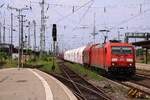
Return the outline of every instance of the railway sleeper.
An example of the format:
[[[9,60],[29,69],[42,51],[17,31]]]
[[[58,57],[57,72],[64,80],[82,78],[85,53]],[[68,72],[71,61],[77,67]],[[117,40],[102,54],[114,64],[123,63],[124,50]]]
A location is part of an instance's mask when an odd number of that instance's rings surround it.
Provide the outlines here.
[[[135,88],[131,88],[128,92],[128,96],[132,98],[144,98],[142,99],[146,98],[146,95],[139,90]]]

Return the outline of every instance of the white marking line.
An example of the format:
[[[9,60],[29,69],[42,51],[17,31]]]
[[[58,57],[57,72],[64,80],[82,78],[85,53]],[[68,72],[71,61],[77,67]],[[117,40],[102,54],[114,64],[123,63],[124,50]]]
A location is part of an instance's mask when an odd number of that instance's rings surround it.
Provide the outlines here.
[[[52,76],[49,75],[45,73],[40,71],[41,70],[37,70],[44,74],[51,79],[57,83],[65,92],[69,98],[69,100],[77,100],[77,99],[69,89],[62,83],[58,80]]]
[[[39,78],[43,85],[45,89],[46,99],[47,100],[53,100],[53,95],[51,90],[48,84],[44,78],[42,77],[37,73],[31,69],[27,69],[30,71],[36,76]]]

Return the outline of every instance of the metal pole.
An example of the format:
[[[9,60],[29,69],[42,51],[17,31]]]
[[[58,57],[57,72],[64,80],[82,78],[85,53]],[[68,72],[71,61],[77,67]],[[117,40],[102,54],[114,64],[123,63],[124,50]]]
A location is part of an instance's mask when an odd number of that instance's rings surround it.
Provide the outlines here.
[[[51,43],[51,54],[53,51],[53,45]]]
[[[55,69],[55,65],[54,63],[55,57],[54,59],[55,55],[55,41],[53,41],[53,60],[52,71],[56,70]]]
[[[147,65],[148,61],[148,49],[146,47],[146,57],[145,61],[146,60],[145,62]]]
[[[94,45],[95,43],[95,35],[93,36],[94,40]]]
[[[53,64],[54,66],[54,62],[55,50],[55,41],[53,41]]]
[[[0,21],[0,43],[2,43],[2,23]]]
[[[19,40],[17,41],[19,41],[18,54],[19,55],[18,58],[18,70],[20,68],[21,60],[21,50],[20,52],[21,44],[21,25],[20,21],[21,23],[20,16],[22,11],[24,10],[28,10],[28,8],[22,8],[20,9],[8,6],[10,7],[7,7],[13,10],[15,10],[19,12],[19,17],[18,15],[19,21]]]
[[[28,50],[30,47],[30,20],[28,23]]]
[[[95,34],[96,30],[95,21],[95,12],[94,14],[94,26],[93,30],[94,36],[94,45],[95,43]]]
[[[94,12],[94,16],[93,25],[93,34],[92,32],[93,38],[93,42],[95,45],[95,40],[96,32],[95,19],[95,14]]]
[[[21,61],[21,66],[23,69],[23,17],[25,16],[21,15],[21,57],[22,63]]]
[[[18,70],[20,68],[21,62],[21,54],[20,49],[21,45],[20,40],[20,25],[21,27],[20,23],[21,21],[20,20],[21,10],[19,8],[18,12],[19,10],[19,17],[18,15],[19,21],[19,41],[18,54],[19,54],[18,61]]]
[[[40,41],[40,57],[42,57],[44,49],[45,49],[45,19],[44,21],[45,17],[44,12],[44,6],[45,2],[46,1],[42,0],[41,7],[42,5],[41,14],[41,28]]]
[[[6,30],[5,25],[5,19],[4,17],[4,21],[3,32],[3,43],[5,43],[5,28]]]
[[[36,51],[36,24],[35,20],[33,20],[34,28],[34,51]]]
[[[13,13],[11,13],[11,61],[12,63],[12,59],[13,47],[12,49],[13,41]]]
[[[118,31],[118,40],[120,40],[120,31]]]

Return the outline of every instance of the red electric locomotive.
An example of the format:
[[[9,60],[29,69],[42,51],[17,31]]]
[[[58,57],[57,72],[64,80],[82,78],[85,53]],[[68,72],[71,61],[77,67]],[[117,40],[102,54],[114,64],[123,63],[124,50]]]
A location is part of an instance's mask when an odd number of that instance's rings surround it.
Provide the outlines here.
[[[133,46],[127,43],[123,43],[116,41],[110,41],[101,45],[100,44],[96,44],[91,46],[87,46],[83,52],[83,59],[84,65],[93,66],[97,68],[99,68],[103,69],[112,74],[117,74],[134,75],[135,73],[135,50]]]

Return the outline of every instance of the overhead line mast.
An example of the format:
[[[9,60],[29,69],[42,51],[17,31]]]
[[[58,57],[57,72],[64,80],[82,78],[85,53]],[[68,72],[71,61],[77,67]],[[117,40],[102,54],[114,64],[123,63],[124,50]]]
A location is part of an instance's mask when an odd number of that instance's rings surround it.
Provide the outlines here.
[[[40,56],[42,56],[45,49],[45,15],[44,10],[45,6],[44,8],[45,2],[46,1],[42,0],[42,2],[40,4],[42,9],[41,10],[41,27],[40,31],[41,29],[40,38]]]
[[[96,14],[94,12],[94,21],[93,25],[94,23],[93,28],[93,33],[90,34],[94,37],[93,38],[94,42],[93,40],[94,44],[95,44],[95,38],[98,33],[96,33],[96,27],[95,22],[96,24],[95,19]]]
[[[4,18],[3,31],[3,43],[5,43],[5,33],[6,29],[5,24],[5,18]]]
[[[11,10],[11,63],[12,61],[12,56],[13,50],[12,46],[13,44],[13,30],[14,32],[13,25],[13,14]]]
[[[30,34],[31,36],[30,31],[31,25],[30,24],[30,20],[28,23],[28,48],[29,50],[31,48],[30,41],[31,43]]]
[[[36,50],[36,46],[37,48],[36,43],[36,22],[37,21],[33,20],[34,28],[34,46],[33,47],[35,52]]]
[[[26,8],[18,8],[12,7],[8,5],[8,8],[12,10],[17,10],[15,11],[19,12],[18,18],[19,20],[19,41],[18,54],[19,54],[18,61],[18,67],[19,69],[21,65],[23,68],[23,63],[21,61],[23,57],[23,32],[24,34],[23,30],[24,32],[23,27],[23,21],[24,23],[23,18],[24,17],[26,16],[22,15],[22,11],[27,10],[29,10],[29,8],[24,7]]]
[[[2,43],[2,23],[0,21],[0,43]]]
[[[93,33],[94,43],[95,45],[95,37],[96,33],[94,32],[96,32],[95,19],[95,12],[94,15],[94,22]]]

